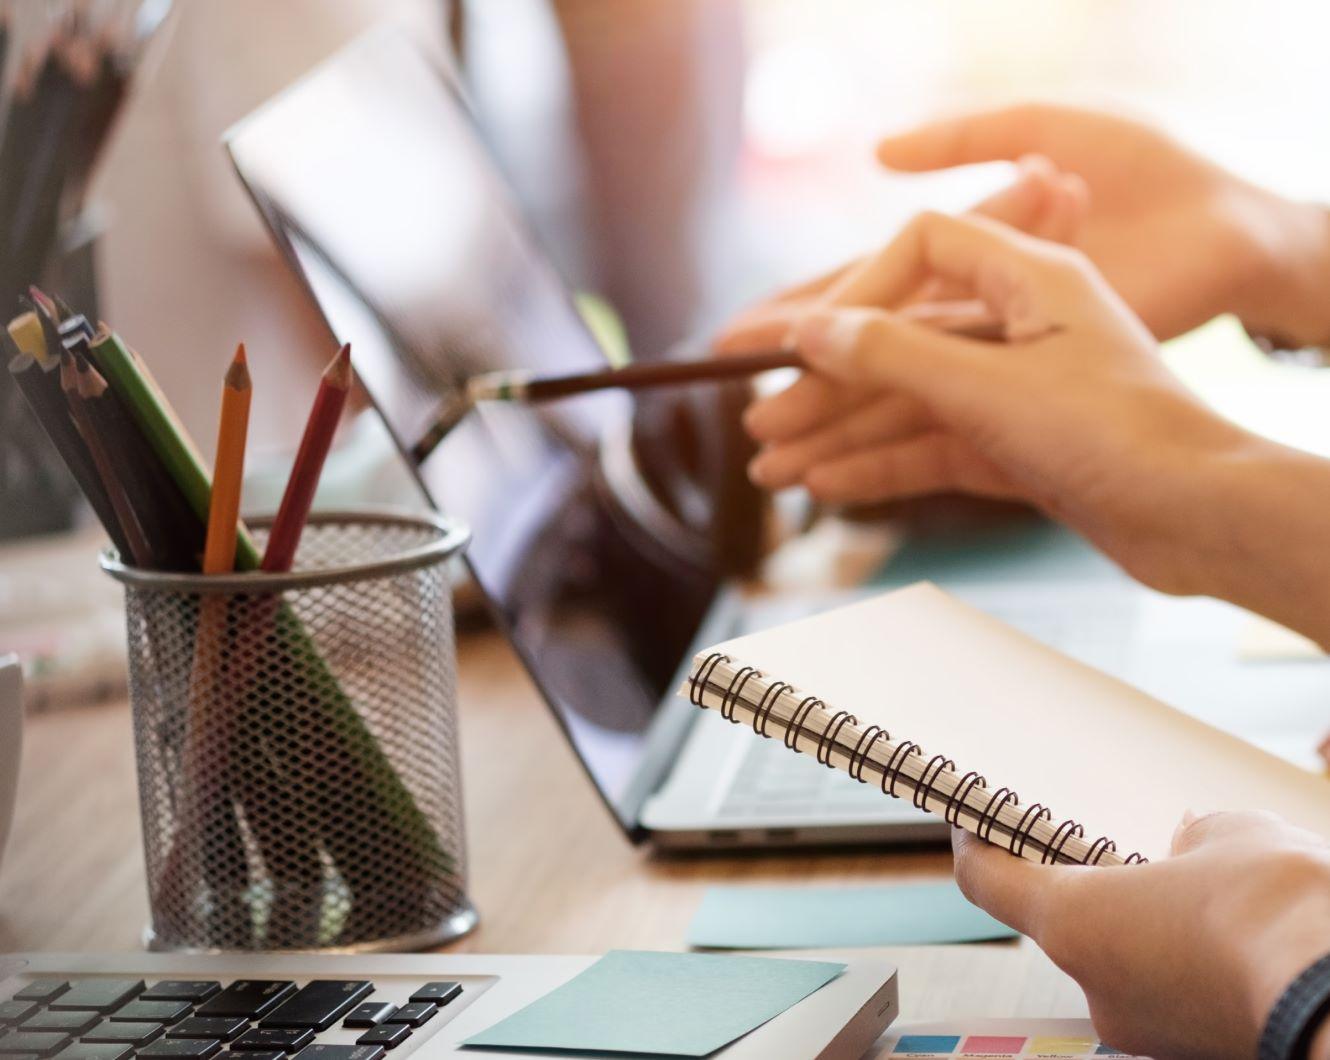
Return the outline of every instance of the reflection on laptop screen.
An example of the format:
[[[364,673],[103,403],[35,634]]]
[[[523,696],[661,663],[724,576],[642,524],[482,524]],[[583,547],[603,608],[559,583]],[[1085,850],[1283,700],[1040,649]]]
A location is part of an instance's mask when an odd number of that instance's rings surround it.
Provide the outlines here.
[[[338,341],[351,341],[358,374],[404,451],[419,441],[465,376],[517,365],[550,374],[600,367],[605,362],[557,275],[535,248],[448,78],[395,35],[376,34],[354,45],[236,127],[228,144],[239,171],[284,250],[308,285]],[[599,789],[627,825],[647,732],[716,590],[711,577],[676,559],[632,520],[606,484],[603,439],[623,435],[632,408],[624,395],[602,392],[541,407],[487,404],[469,413],[419,468],[421,480],[440,509],[469,523],[475,537],[468,553],[473,573],[568,732]]]

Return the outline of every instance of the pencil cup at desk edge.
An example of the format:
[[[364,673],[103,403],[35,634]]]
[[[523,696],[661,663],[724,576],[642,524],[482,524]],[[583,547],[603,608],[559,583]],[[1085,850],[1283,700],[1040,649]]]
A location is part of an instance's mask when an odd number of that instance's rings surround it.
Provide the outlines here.
[[[456,720],[455,644],[448,563],[467,546],[466,528],[433,515],[356,510],[317,513],[309,520],[295,570],[287,573],[179,574],[135,569],[107,552],[102,567],[125,587],[131,694],[151,917],[145,941],[156,950],[401,950],[439,945],[468,932],[478,920],[465,892],[465,852]],[[251,520],[261,537],[267,523]]]

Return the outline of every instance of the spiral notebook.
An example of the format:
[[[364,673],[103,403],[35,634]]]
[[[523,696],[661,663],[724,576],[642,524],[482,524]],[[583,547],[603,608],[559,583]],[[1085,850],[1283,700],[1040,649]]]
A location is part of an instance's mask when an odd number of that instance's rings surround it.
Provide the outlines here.
[[[1032,861],[1108,866],[1163,856],[1182,813],[1245,808],[1267,809],[1330,838],[1330,782],[1191,717],[1025,636],[925,582],[725,643],[697,654],[679,694],[763,736],[902,799]]]

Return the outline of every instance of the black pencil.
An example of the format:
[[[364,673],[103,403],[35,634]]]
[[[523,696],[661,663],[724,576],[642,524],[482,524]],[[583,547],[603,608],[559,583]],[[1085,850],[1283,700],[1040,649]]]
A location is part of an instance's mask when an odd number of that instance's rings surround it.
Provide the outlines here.
[[[116,456],[116,470],[149,544],[153,568],[169,570],[198,570],[205,531],[205,525],[189,507],[182,493],[172,480],[117,396],[87,357],[87,341],[80,332],[65,339],[65,352],[73,358],[76,367],[78,391],[96,429]]]
[[[23,354],[10,361],[9,369],[32,413],[70,471],[76,483],[115,547],[123,555],[129,555],[129,543],[86,446],[73,421],[60,385],[57,361],[44,365],[28,354]]]
[[[106,443],[86,406],[84,397],[78,392],[78,375],[73,356],[67,353],[62,358],[59,372],[61,385],[70,413],[71,419],[82,438],[128,543],[129,554],[136,565],[147,567],[152,565],[153,556],[143,528],[126,493],[123,482],[117,473],[106,448]]]

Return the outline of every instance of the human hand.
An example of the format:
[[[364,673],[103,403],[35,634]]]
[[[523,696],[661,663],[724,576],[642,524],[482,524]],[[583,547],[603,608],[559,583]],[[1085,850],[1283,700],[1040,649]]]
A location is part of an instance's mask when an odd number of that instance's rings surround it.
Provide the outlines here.
[[[1080,531],[1142,581],[1169,592],[1195,592],[1213,588],[1212,569],[1231,563],[1223,511],[1217,510],[1211,469],[1261,452],[1266,443],[1220,418],[1190,395],[1163,366],[1148,332],[1081,255],[983,219],[924,214],[880,253],[840,281],[841,305],[772,306],[753,329],[786,328],[812,372],[816,390],[803,381],[750,407],[744,424],[764,448],[750,467],[755,482],[769,489],[804,484],[819,501],[855,504],[953,490],[1029,502]],[[994,343],[965,339],[912,323],[885,309],[935,276],[972,289],[1004,325],[1010,342]],[[746,337],[738,328],[727,339],[739,345]]]
[[[1235,312],[1252,330],[1284,336],[1291,345],[1312,344],[1330,339],[1330,213],[1308,204],[1292,202],[1240,179],[1154,128],[1109,114],[1052,105],[1023,105],[941,121],[884,139],[878,146],[879,161],[896,170],[917,172],[995,160],[1045,157],[1061,170],[1082,176],[1089,191],[1089,208],[1076,241],[1124,299],[1160,339],[1181,333],[1223,312]]]
[[[1239,812],[1186,818],[1174,837],[1172,857],[1148,864],[1107,868],[1036,865],[958,829],[952,832],[957,883],[969,900],[1033,939],[1085,992],[1097,1033],[1118,1049],[1163,1060],[1195,1057],[1210,1060],[1253,1056],[1264,1021],[1284,989],[1303,970],[1330,950],[1330,850],[1321,838],[1265,813]],[[1318,1060],[1330,1057],[1330,1032],[1322,1031],[1310,1054]]]
[[[1069,243],[1076,239],[1089,205],[1085,182],[1077,175],[1060,172],[1049,160],[1038,155],[1019,159],[1014,181],[975,205],[968,213],[994,220],[1049,242]],[[788,288],[753,304],[734,317],[712,343],[713,352],[721,356],[767,351],[781,344],[788,332],[789,313],[828,302],[842,302],[853,294],[854,274],[862,269],[867,259],[860,256],[809,281]],[[903,292],[897,307],[969,299],[973,292],[942,277],[926,277],[914,290]],[[816,383],[804,388],[816,391]]]

